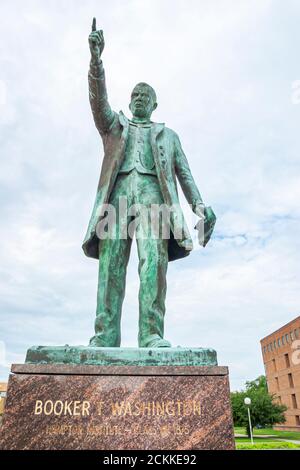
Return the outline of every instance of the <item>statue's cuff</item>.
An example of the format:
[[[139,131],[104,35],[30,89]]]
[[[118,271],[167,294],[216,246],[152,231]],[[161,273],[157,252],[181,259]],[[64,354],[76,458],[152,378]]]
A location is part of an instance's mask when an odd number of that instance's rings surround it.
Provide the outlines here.
[[[196,200],[198,201],[194,201],[192,205],[193,212],[197,213],[199,211],[197,210],[204,211],[205,205],[202,200]]]

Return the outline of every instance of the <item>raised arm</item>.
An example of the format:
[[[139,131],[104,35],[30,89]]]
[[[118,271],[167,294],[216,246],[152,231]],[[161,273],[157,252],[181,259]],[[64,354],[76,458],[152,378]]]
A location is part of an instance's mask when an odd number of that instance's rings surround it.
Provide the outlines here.
[[[104,39],[102,30],[96,30],[96,18],[93,18],[92,31],[89,36],[89,43],[91,55],[90,68],[88,76],[89,84],[89,98],[95,124],[101,135],[106,133],[110,128],[114,120],[115,115],[108,102],[105,79],[105,75],[101,57],[104,47]]]

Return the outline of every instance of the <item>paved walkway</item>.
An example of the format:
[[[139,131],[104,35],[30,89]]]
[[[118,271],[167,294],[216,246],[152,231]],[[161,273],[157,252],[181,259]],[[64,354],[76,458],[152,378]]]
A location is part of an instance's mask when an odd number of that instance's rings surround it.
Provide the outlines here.
[[[299,444],[300,446],[300,440],[296,440],[286,439],[278,438],[275,440],[281,441],[288,442],[296,444]]]

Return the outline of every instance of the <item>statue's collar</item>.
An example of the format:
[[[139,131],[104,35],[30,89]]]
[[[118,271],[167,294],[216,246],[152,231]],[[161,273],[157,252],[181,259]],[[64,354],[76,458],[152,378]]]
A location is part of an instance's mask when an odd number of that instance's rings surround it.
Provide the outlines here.
[[[129,120],[129,125],[134,127],[145,128],[151,128],[154,123],[152,122],[135,122],[131,120]]]
[[[150,125],[151,123],[151,129],[154,134],[158,135],[163,129],[165,125],[164,123],[156,123],[152,122],[148,124]],[[124,114],[121,110],[119,113],[119,120],[120,124],[124,127],[128,127],[129,126],[129,122],[131,123],[133,121],[130,121],[129,120]],[[134,125],[138,125],[137,123],[133,123]],[[143,125],[142,122],[141,125]]]

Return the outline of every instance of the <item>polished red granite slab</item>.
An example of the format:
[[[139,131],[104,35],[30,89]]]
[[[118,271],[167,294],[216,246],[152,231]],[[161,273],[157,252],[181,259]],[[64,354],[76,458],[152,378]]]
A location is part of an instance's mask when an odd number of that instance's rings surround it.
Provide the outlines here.
[[[110,450],[165,449],[174,450],[197,449],[234,449],[234,439],[229,390],[228,371],[226,367],[163,367],[100,366],[34,365],[13,365],[9,381],[5,412],[0,434],[0,449],[93,449]]]
[[[91,365],[65,364],[32,364],[26,363],[24,364],[13,364],[10,370],[14,373],[33,374],[53,374],[57,375],[61,374],[68,375],[208,375],[228,375],[228,368],[224,366],[177,366],[169,365],[157,366],[113,365],[107,366]]]

